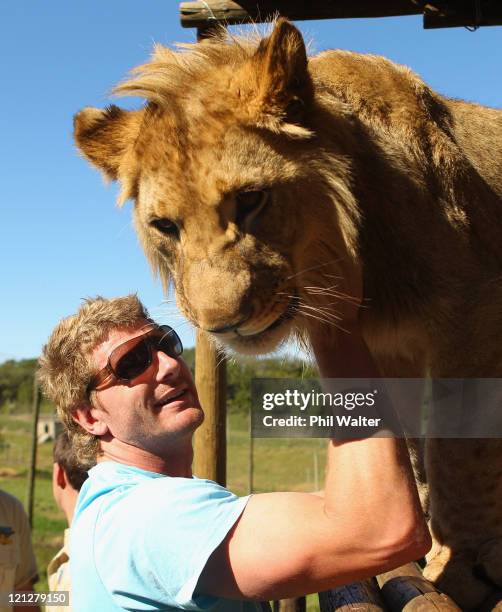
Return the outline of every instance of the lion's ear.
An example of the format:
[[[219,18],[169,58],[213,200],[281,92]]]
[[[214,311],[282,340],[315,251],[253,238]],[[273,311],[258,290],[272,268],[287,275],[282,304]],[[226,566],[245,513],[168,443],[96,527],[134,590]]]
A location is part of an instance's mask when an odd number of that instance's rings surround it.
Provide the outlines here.
[[[106,177],[114,180],[118,179],[119,167],[127,149],[134,141],[137,135],[138,121],[137,111],[126,111],[112,104],[104,110],[90,107],[85,108],[74,116],[74,136],[77,146],[89,161],[104,173]]]
[[[312,82],[308,70],[308,61],[305,45],[301,34],[297,28],[284,18],[280,18],[276,23],[271,35],[260,42],[253,59],[257,72],[258,90],[258,100],[262,111],[269,115],[280,117],[287,123],[301,125],[306,108],[312,100],[313,94]]]

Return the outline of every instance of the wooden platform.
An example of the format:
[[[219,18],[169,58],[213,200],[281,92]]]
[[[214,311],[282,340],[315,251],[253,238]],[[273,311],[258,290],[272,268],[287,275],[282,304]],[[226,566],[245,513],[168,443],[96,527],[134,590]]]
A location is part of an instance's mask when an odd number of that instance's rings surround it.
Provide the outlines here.
[[[412,562],[396,569],[370,579],[340,587],[318,594],[320,612],[462,612],[461,608],[449,597],[424,578],[418,566]],[[273,608],[266,602],[262,604],[262,612],[306,612],[306,601],[304,597],[274,602]],[[502,590],[493,592],[475,612],[502,612]]]
[[[320,612],[327,612],[462,612],[461,608],[449,597],[424,578],[418,566],[412,562],[394,570],[383,574],[373,579],[348,585],[323,593],[319,593]],[[502,590],[492,593],[476,612],[502,612]]]

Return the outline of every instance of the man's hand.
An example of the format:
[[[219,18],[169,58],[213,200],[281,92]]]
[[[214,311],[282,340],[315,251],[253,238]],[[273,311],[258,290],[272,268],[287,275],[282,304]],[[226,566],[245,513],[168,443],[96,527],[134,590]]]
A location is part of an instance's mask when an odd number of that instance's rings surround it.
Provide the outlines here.
[[[338,320],[336,325],[324,323],[308,318],[305,323],[310,342],[322,377],[341,378],[367,377],[378,376],[378,371],[371,358],[359,330],[359,315],[363,300],[363,276],[361,266],[356,262],[340,262],[340,275],[334,288],[334,293],[339,295],[333,308]]]

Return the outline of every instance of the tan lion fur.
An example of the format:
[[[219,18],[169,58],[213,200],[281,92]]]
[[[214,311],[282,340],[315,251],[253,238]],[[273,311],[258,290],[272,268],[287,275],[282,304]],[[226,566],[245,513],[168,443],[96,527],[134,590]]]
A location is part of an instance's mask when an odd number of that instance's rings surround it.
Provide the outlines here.
[[[121,201],[133,198],[135,224],[149,262],[165,283],[173,279],[179,305],[188,318],[238,352],[255,353],[271,350],[291,332],[302,332],[306,319],[316,319],[319,325],[336,325],[345,296],[337,288],[337,279],[357,264],[363,267],[365,303],[361,318],[365,337],[384,375],[422,376],[427,368],[434,377],[502,377],[502,345],[498,333],[502,326],[502,112],[446,98],[434,92],[411,71],[384,58],[330,50],[308,60],[301,35],[290,23],[279,19],[269,37],[260,40],[222,37],[178,51],[157,47],[151,62],[137,68],[132,78],[118,87],[118,93],[146,97],[147,106],[137,111],[85,109],[75,117],[75,138],[84,155],[108,176],[122,183]],[[477,605],[490,591],[489,579],[502,587],[502,440],[430,440],[426,458],[435,546],[425,573],[456,598],[464,610]],[[262,200],[251,200],[245,191],[266,192]]]

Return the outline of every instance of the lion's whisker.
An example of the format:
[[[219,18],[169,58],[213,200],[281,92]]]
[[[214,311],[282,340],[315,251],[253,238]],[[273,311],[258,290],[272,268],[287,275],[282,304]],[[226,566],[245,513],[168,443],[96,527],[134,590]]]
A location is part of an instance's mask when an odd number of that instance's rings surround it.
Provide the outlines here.
[[[218,349],[218,359],[216,365],[217,368],[224,362],[227,356],[226,355],[225,351],[222,349]]]
[[[284,280],[290,280],[302,274],[318,269],[322,267],[327,266],[340,261],[340,258],[336,258],[331,260],[330,261],[315,265],[295,273],[285,278],[287,279]]]
[[[310,313],[301,311],[299,314],[303,317],[307,317],[315,320],[325,324],[333,326],[337,328],[339,327],[337,323],[336,322],[331,320],[327,320],[321,317],[314,315]]]
[[[302,311],[307,311],[315,313],[323,316],[327,320],[331,320],[336,322],[341,320],[337,313],[331,310],[327,310],[317,307],[312,307],[308,305],[303,305]]]

